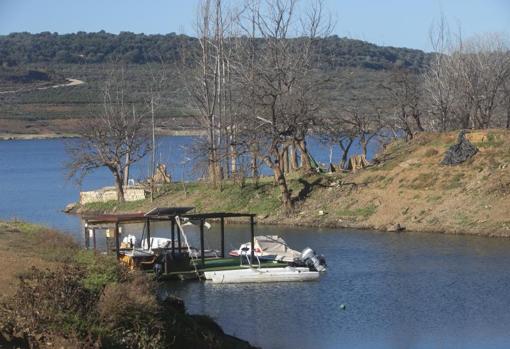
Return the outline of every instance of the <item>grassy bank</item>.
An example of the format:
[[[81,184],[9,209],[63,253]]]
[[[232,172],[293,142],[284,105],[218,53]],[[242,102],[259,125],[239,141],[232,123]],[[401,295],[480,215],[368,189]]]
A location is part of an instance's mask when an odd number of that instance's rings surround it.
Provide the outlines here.
[[[18,347],[23,348],[49,347],[62,348],[250,348],[248,343],[224,334],[219,326],[206,316],[191,316],[185,313],[184,303],[176,298],[161,300],[156,297],[156,284],[144,274],[129,272],[121,267],[113,257],[94,254],[79,248],[70,237],[50,229],[21,222],[0,222],[0,259],[2,263],[0,270],[0,348]]]
[[[446,151],[456,141],[457,133],[436,134],[422,133],[410,142],[396,141],[381,152],[372,166],[355,173],[339,173],[305,176],[289,176],[289,183],[296,209],[292,212],[286,212],[280,205],[280,193],[271,178],[262,179],[258,185],[249,181],[243,186],[226,181],[221,189],[213,189],[205,183],[171,184],[163,188],[154,202],[147,200],[119,205],[114,202],[88,205],[79,209],[83,212],[98,211],[105,212],[146,211],[152,207],[163,206],[192,205],[202,212],[221,211],[257,212],[259,222],[273,224],[366,228],[385,230],[399,224],[408,230],[419,231],[487,235],[486,236],[510,236],[510,200],[510,132],[503,130],[473,132],[470,137],[480,150],[471,160],[456,166],[439,165]]]

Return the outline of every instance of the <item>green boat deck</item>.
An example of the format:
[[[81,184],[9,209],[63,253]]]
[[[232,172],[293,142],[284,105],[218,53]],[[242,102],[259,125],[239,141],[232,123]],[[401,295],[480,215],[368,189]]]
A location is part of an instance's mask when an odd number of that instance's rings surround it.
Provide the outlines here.
[[[185,270],[168,272],[163,274],[158,278],[162,280],[167,279],[195,279],[202,277],[204,272],[217,271],[233,270],[249,268],[249,264],[240,265],[240,259],[236,257],[234,258],[217,258],[205,259],[205,263],[203,266],[200,260],[191,261],[197,264],[196,272],[192,263],[190,266],[191,269]],[[270,261],[261,261],[260,267],[265,268],[274,268],[287,266],[288,264],[284,262]],[[259,266],[258,262],[252,265],[252,267],[258,268]],[[147,271],[151,273],[153,271]]]
[[[243,265],[240,265],[240,259],[236,257],[234,258],[225,258],[205,259],[205,265],[202,265],[199,261],[197,264],[197,269],[201,272],[211,271],[232,270],[251,267],[249,266],[251,265],[243,263]],[[288,264],[283,262],[269,261],[261,261],[260,266],[265,268],[269,268],[286,266]],[[252,266],[257,268],[259,266],[258,262],[254,262]]]

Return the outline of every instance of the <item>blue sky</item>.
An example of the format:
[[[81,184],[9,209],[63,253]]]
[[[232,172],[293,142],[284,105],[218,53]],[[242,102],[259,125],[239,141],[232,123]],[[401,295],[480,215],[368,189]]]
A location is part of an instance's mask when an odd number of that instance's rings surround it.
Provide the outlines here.
[[[503,32],[510,35],[510,0],[329,0],[325,0],[326,5],[336,19],[335,34],[364,40],[377,44],[430,50],[428,39],[428,31],[433,21],[438,19],[443,12],[453,28],[461,25],[464,36],[485,32]],[[150,34],[175,32],[193,35],[193,25],[198,0],[0,0],[0,34],[23,31],[34,32],[47,31],[65,33],[80,31],[96,31],[103,30],[114,33],[125,31]],[[304,3],[309,0],[300,0]]]

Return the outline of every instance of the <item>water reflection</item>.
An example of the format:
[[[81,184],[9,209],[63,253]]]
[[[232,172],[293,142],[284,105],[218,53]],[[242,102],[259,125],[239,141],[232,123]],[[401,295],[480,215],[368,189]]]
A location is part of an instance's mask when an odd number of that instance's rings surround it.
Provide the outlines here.
[[[174,282],[165,285],[167,292],[183,297],[191,313],[205,313],[213,316],[228,333],[234,333],[264,348],[335,348],[339,347],[360,348],[430,348],[442,347],[477,348],[504,348],[510,337],[510,315],[505,311],[510,305],[507,290],[510,285],[509,258],[510,241],[474,237],[419,234],[385,234],[362,231],[345,231],[286,228],[278,227],[257,227],[265,232],[282,235],[292,247],[299,249],[309,245],[326,255],[330,268],[320,282],[249,285],[216,285],[209,283]],[[340,304],[346,304],[346,311],[340,308]]]

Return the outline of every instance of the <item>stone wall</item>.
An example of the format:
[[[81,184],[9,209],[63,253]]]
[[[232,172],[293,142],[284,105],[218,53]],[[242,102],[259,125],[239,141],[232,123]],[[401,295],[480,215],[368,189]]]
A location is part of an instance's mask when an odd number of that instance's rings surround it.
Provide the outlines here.
[[[100,189],[92,191],[88,191],[80,192],[80,204],[86,204],[96,202],[104,202],[117,200],[117,196],[116,192],[115,187],[105,187]],[[142,200],[147,198],[148,193],[143,187],[139,186],[130,186],[125,188],[125,201],[135,201]]]

